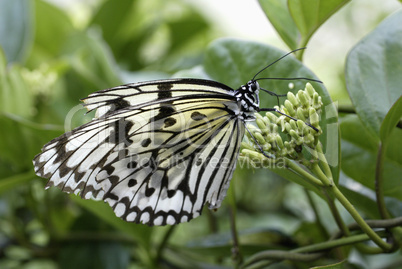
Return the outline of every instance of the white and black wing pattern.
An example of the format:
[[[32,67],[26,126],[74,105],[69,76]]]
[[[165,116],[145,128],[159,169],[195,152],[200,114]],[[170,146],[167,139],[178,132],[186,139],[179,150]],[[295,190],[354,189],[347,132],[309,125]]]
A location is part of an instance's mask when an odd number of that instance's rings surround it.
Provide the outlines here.
[[[181,79],[183,80],[168,80],[126,85],[94,93],[84,100],[85,106],[90,110],[97,109],[95,119],[53,140],[43,147],[42,152],[34,158],[35,171],[37,175],[49,179],[47,186],[56,186],[66,192],[79,193],[85,199],[92,198],[107,201],[118,216],[127,221],[152,225],[175,224],[188,221],[200,214],[204,204],[208,203],[210,208],[218,208],[226,194],[232,174],[235,168],[241,141],[244,134],[244,125],[239,116],[240,108],[230,89],[225,85],[203,80]]]

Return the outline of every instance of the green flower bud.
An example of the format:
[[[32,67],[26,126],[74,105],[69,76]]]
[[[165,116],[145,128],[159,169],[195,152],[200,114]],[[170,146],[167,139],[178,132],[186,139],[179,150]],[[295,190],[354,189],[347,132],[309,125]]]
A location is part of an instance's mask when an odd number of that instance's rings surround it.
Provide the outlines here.
[[[263,120],[265,118],[263,116],[258,113],[254,113],[254,115],[256,116],[256,120],[257,119]]]
[[[299,102],[296,97],[292,92],[288,92],[287,97],[287,99],[294,105],[292,106],[297,106],[295,107],[299,106],[300,103]]]
[[[313,104],[314,108],[318,109],[321,108],[322,104],[321,98],[318,94],[318,93],[315,92],[313,96]]]
[[[285,106],[282,105],[280,109],[281,112],[288,115],[292,115],[290,113]]]
[[[304,121],[300,120],[297,120],[297,126],[299,131],[302,131],[305,127],[306,126]]]
[[[313,134],[310,133],[305,136],[304,137],[304,143],[309,144],[307,145],[313,146],[314,144],[315,138]]]
[[[262,133],[255,133],[253,134],[255,138],[260,145],[263,145],[267,143],[264,138],[261,134]]]
[[[282,139],[280,135],[276,135],[276,136],[275,140],[279,148],[282,148],[280,149],[284,148],[284,145]]]
[[[241,148],[245,149],[252,150],[252,151],[255,150],[253,146],[245,142],[241,142]]]
[[[266,143],[266,144],[262,146],[262,147],[264,151],[268,151],[271,150],[272,147],[270,143]]]
[[[293,130],[290,130],[289,135],[296,140],[300,139],[299,138],[299,135],[297,134],[295,130],[291,129]]]
[[[319,120],[319,116],[316,111],[313,107],[310,107],[309,112],[309,116],[311,125],[316,126],[318,126]]]
[[[297,94],[298,99],[302,105],[303,107],[307,107],[309,106],[309,102],[308,95],[307,95],[301,90],[299,90]]]
[[[243,149],[241,153],[246,156],[250,158],[252,160],[264,160],[266,158],[263,154],[252,150],[244,149]]]
[[[288,122],[285,123],[285,128],[288,133],[289,133],[292,128],[292,125]],[[291,120],[290,122],[292,122]]]
[[[274,113],[268,112],[267,111],[266,116],[270,121],[272,123],[276,124],[278,120],[278,117],[273,114]]]
[[[290,123],[292,129],[297,130],[298,126],[297,128],[297,124],[296,121],[292,120],[288,123]]]
[[[299,107],[298,106],[296,114],[298,119],[304,121],[306,121],[306,117],[304,116],[304,112],[303,108]]]
[[[286,108],[289,113],[285,113],[291,116],[294,116],[295,114],[295,110],[294,110],[292,102],[288,101],[290,100],[285,100],[284,104]]]
[[[310,83],[306,83],[305,91],[307,92],[310,97],[314,97],[313,96],[316,92],[313,87]]]
[[[257,117],[256,122],[257,126],[262,130],[266,129],[266,125],[263,120],[264,119],[258,118]]]

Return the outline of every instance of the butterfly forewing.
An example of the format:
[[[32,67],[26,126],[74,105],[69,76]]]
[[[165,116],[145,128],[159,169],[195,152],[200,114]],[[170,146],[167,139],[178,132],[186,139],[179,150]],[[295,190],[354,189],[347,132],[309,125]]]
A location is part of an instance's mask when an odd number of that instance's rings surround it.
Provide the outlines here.
[[[199,215],[204,204],[208,203],[211,209],[219,207],[228,187],[231,176],[235,167],[241,140],[244,134],[244,127],[239,117],[240,109],[229,88],[221,84],[202,80],[170,80],[141,84],[132,84],[94,93],[84,100],[88,110],[98,109],[97,118],[49,142],[34,159],[35,170],[38,175],[49,179],[48,186],[54,185],[67,192],[79,193],[84,198],[104,199],[114,210],[116,215],[128,221],[153,225],[174,224],[187,221]]]
[[[198,79],[171,79],[140,83],[127,84],[117,87],[96,92],[83,99],[85,105],[89,111],[97,109],[97,118],[107,113],[127,107],[141,105],[145,106],[151,104],[178,100],[179,99],[187,99],[190,97],[195,100],[205,98],[203,97],[229,99],[236,100],[233,96],[233,90],[225,85],[217,82]]]

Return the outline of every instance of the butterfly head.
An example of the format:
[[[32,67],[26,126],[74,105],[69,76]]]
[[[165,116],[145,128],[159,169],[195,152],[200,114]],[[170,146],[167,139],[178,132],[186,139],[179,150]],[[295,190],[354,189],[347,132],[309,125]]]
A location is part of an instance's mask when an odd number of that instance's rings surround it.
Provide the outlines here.
[[[238,103],[240,104],[244,119],[254,119],[254,112],[259,111],[259,91],[260,87],[257,81],[255,80],[251,80],[244,85],[243,85],[237,89],[235,95],[237,98]]]
[[[249,92],[252,93],[257,93],[258,95],[258,92],[260,88],[260,87],[257,81],[255,80],[251,80],[247,82],[246,86]]]

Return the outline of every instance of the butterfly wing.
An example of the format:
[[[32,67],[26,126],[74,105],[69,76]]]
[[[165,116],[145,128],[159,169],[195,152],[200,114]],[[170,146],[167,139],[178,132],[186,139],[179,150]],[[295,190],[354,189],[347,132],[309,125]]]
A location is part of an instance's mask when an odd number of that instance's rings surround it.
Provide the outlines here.
[[[47,186],[56,186],[67,192],[79,193],[84,198],[104,199],[114,210],[116,215],[127,221],[157,225],[174,224],[188,221],[200,214],[204,204],[208,203],[210,208],[218,208],[226,193],[236,162],[241,140],[244,134],[244,126],[238,116],[239,108],[227,89],[208,81],[198,80],[179,80],[169,80],[143,84],[131,84],[133,91],[124,86],[91,94],[84,102],[89,110],[97,109],[97,118],[49,142],[34,159],[35,170],[38,175],[49,179]]]

